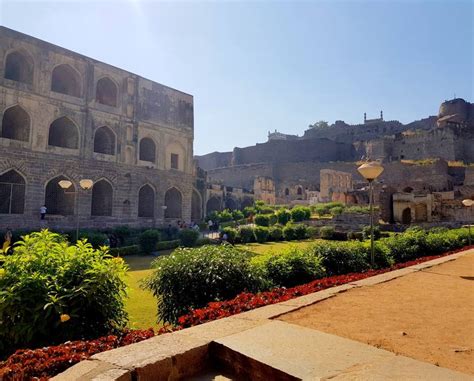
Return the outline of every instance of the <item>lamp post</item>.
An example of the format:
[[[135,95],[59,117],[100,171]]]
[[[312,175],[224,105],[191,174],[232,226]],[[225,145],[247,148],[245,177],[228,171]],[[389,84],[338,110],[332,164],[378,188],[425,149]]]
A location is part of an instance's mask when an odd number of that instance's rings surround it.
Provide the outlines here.
[[[370,220],[371,242],[371,266],[373,267],[375,266],[374,243],[374,227],[373,204],[373,181],[380,176],[384,169],[380,163],[374,161],[372,162],[365,163],[358,167],[358,171],[369,183],[369,194],[370,216]]]
[[[462,203],[465,207],[470,208],[470,207],[474,206],[474,200],[470,199],[466,199],[462,201]],[[468,225],[469,237],[469,246],[471,246],[471,241],[472,243],[471,236],[471,225],[470,220]]]
[[[76,190],[78,191],[70,192],[75,194],[76,221],[76,242],[78,241],[79,237],[79,188]],[[79,187],[84,190],[89,190],[91,189],[93,185],[93,181],[89,179],[81,179],[79,182]],[[62,180],[58,182],[59,186],[66,191],[66,190],[70,188],[73,184],[71,181],[67,180]]]

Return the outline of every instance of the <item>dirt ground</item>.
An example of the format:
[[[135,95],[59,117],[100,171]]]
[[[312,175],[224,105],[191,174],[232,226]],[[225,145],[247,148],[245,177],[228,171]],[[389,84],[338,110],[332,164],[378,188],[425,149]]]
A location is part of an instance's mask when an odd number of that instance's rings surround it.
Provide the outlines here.
[[[282,316],[280,320],[334,334],[362,342],[419,360],[466,373],[474,374],[474,252],[456,260],[390,281],[378,285],[351,290],[316,304]]]

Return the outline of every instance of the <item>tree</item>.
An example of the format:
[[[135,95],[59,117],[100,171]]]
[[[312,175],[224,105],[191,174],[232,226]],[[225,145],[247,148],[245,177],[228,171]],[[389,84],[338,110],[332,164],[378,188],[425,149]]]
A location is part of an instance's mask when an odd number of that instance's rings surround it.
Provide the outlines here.
[[[318,129],[328,128],[329,127],[329,123],[326,121],[321,120],[317,122],[316,122],[312,125],[308,126],[311,128]]]

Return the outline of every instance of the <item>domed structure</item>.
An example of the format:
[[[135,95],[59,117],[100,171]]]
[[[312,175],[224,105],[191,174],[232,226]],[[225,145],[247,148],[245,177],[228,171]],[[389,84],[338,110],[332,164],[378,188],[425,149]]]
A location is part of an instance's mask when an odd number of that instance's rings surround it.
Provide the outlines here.
[[[448,125],[469,125],[473,124],[474,114],[474,105],[468,102],[461,98],[456,98],[451,100],[443,102],[440,107],[437,121],[438,127],[444,127]]]

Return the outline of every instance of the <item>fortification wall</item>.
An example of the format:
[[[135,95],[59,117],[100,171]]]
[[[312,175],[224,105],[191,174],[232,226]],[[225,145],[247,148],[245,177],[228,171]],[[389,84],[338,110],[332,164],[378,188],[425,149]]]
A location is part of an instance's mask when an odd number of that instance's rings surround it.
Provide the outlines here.
[[[233,165],[237,165],[268,162],[267,163],[322,161],[320,162],[337,161],[349,161],[355,159],[355,152],[354,148],[351,144],[336,142],[326,139],[304,139],[306,140],[282,141],[275,140],[249,147],[241,148],[235,148],[233,155]]]
[[[213,169],[208,171],[208,181],[211,183],[221,183],[227,186],[249,189],[253,189],[254,181],[255,177],[264,176],[273,177],[273,166],[268,163],[264,163],[260,164],[244,165]]]
[[[215,152],[204,155],[197,156],[196,154],[195,158],[198,162],[198,166],[203,169],[207,171],[208,170],[230,166],[232,162],[232,152]]]

